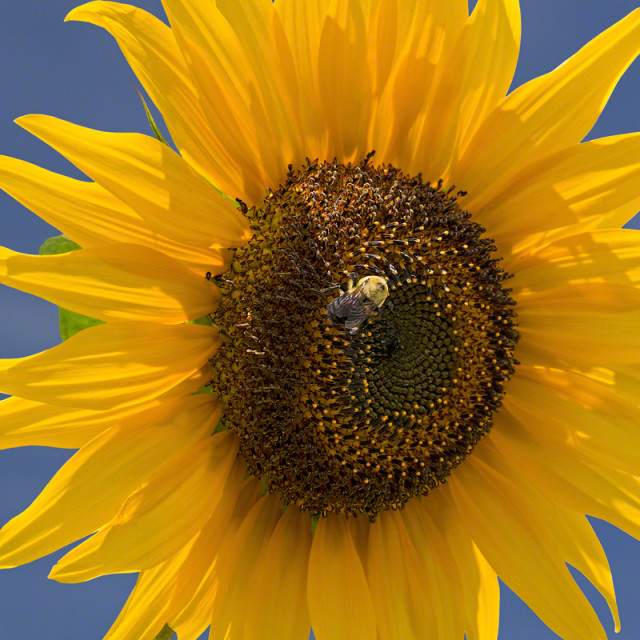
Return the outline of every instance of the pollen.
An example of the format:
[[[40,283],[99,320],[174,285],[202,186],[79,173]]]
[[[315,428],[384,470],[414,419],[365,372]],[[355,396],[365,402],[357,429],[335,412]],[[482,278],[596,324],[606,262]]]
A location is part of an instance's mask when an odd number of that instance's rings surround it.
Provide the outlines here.
[[[230,273],[217,279],[225,295],[213,321],[226,328],[229,335],[217,356],[212,380],[225,402],[223,422],[240,436],[240,451],[251,473],[265,481],[268,491],[280,494],[283,503],[319,513],[364,514],[372,520],[381,510],[401,508],[413,496],[424,495],[445,481],[491,427],[492,416],[501,403],[504,383],[514,371],[513,351],[517,340],[514,304],[504,283],[508,278],[495,257],[495,244],[457,201],[465,193],[407,176],[391,166],[373,165],[371,154],[361,165],[309,162],[301,171],[290,171],[285,185],[267,194],[263,206],[250,208],[240,203],[254,234],[248,246],[236,252]],[[355,283],[369,276],[387,284],[388,292],[383,304],[369,304]],[[350,302],[343,314],[334,313],[337,300]]]

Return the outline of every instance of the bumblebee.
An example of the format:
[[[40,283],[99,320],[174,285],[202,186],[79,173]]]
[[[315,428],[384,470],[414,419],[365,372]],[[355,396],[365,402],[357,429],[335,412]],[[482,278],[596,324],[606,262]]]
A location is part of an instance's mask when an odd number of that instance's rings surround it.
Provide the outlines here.
[[[328,304],[326,308],[329,319],[336,324],[343,324],[347,332],[351,335],[356,334],[374,312],[382,306],[389,294],[387,282],[384,278],[377,276],[367,276],[360,279],[354,287],[353,280],[349,280],[348,291],[342,294]]]

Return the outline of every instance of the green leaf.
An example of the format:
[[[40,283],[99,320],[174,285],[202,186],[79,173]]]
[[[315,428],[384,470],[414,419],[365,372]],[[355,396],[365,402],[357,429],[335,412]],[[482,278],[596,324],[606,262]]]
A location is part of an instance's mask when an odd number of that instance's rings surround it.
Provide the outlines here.
[[[167,624],[166,624],[156,637],[155,640],[170,640],[174,637],[175,633],[173,629]]]
[[[49,238],[42,244],[39,250],[39,255],[56,255],[73,251],[81,248],[79,245],[63,235],[62,235]]]
[[[102,321],[59,307],[59,325],[61,338],[65,340],[82,330],[98,324],[104,324]],[[74,242],[65,236],[62,235],[49,238],[40,246],[39,255],[56,255],[77,250],[81,248],[78,244]]]

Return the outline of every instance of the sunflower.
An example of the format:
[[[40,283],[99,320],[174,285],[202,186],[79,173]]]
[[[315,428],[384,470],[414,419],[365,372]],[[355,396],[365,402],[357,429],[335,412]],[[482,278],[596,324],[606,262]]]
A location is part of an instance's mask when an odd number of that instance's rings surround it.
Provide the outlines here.
[[[49,351],[0,363],[0,390],[14,396],[0,403],[2,446],[38,445],[78,449],[29,508],[0,530],[0,566],[18,566],[89,535],[56,564],[50,577],[69,584],[112,573],[139,573],[136,585],[107,639],[153,639],[168,623],[181,640],[194,640],[210,625],[209,638],[307,638],[311,626],[318,640],[423,638],[489,640],[498,634],[499,576],[563,639],[606,638],[606,633],[565,565],[576,567],[602,593],[620,627],[608,562],[585,514],[599,517],[640,538],[638,404],[640,236],[620,227],[638,211],[638,133],[582,142],[621,75],[640,50],[640,10],[632,13],[586,45],[563,65],[507,94],[519,52],[520,24],[517,0],[480,0],[469,18],[466,1],[436,2],[281,0],[163,0],[170,27],[139,8],[112,2],[91,2],[72,11],[67,18],[100,25],[113,36],[167,125],[177,152],[160,137],[98,131],[39,114],[20,118],[17,123],[61,153],[92,180],[78,181],[12,158],[0,158],[0,186],[82,248],[57,255],[31,256],[1,248],[0,281],[96,321]]]

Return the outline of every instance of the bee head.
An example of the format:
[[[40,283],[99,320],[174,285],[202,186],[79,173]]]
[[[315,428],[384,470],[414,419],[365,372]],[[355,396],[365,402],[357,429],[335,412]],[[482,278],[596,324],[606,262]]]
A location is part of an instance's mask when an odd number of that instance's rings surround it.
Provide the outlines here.
[[[357,285],[363,285],[363,289],[366,297],[370,300],[375,303],[377,307],[381,307],[385,301],[389,294],[387,282],[384,278],[377,276],[365,276]]]

